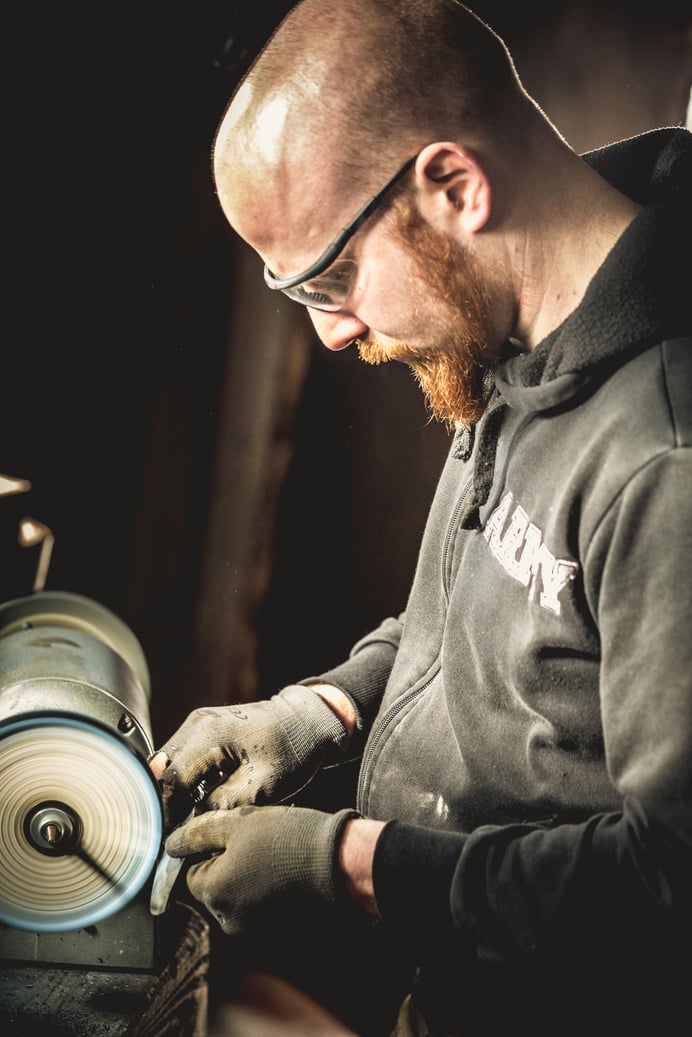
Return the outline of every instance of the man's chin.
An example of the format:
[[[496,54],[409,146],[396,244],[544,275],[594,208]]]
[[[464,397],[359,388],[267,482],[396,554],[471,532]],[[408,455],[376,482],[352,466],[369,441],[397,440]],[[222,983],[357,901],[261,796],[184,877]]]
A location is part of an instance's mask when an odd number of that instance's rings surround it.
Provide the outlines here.
[[[365,341],[359,340],[357,344],[359,355],[368,364],[377,365],[394,360],[405,363],[410,367],[424,395],[427,408],[433,418],[451,429],[460,424],[470,426],[478,420],[485,406],[483,384],[487,368],[470,359],[468,355],[449,350],[425,350],[400,342],[383,343],[376,340]]]

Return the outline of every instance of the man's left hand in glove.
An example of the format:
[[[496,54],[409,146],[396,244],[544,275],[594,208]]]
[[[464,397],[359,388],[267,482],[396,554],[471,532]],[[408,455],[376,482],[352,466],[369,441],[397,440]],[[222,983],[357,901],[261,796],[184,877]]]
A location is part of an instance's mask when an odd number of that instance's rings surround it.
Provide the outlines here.
[[[170,856],[206,858],[188,867],[187,882],[190,892],[205,907],[229,936],[273,932],[323,922],[333,913],[355,901],[371,913],[376,911],[371,882],[372,853],[383,823],[362,819],[353,809],[331,814],[311,809],[286,806],[244,806],[229,810],[209,811],[192,818],[169,836],[165,847]],[[341,844],[347,827],[350,833],[348,854]]]

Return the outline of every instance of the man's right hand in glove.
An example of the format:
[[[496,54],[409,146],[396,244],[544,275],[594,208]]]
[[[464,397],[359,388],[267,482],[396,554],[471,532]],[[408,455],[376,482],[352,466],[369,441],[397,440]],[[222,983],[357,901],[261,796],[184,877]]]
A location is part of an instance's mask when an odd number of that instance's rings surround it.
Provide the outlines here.
[[[355,904],[373,916],[378,914],[372,877],[375,846],[385,823],[363,818],[354,810],[345,809],[333,814],[299,807],[271,806],[262,808],[244,807],[230,811],[219,811],[192,818],[173,833],[166,841],[166,851],[176,858],[191,858],[186,880],[191,893],[208,910],[229,936],[254,935],[263,939],[295,941],[297,933],[307,934],[312,926],[351,909]]]
[[[289,799],[305,787],[324,764],[338,761],[345,751],[357,720],[355,709],[346,695],[329,685],[306,686],[291,685],[269,699],[246,704],[201,708],[192,712],[177,731],[150,760],[150,767],[162,783],[167,824],[171,828],[189,814],[192,804],[203,799],[205,808],[227,809],[242,805],[280,803]],[[207,796],[207,781],[217,785]]]

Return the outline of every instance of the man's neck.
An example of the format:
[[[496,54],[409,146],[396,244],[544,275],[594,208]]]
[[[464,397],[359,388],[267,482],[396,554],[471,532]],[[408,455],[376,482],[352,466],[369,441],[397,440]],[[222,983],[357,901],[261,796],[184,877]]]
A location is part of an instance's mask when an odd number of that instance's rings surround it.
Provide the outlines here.
[[[580,304],[591,281],[618,240],[640,211],[640,207],[615,189],[583,163],[575,179],[570,193],[545,204],[543,217],[539,217],[535,231],[529,226],[525,241],[517,325],[513,334],[529,352],[565,320]]]

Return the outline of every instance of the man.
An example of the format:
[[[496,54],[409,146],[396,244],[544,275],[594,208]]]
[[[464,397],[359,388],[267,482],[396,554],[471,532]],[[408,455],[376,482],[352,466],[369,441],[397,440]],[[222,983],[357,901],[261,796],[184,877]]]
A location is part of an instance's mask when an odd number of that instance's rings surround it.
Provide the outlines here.
[[[407,610],[358,642],[346,662],[255,704],[195,711],[152,760],[174,821],[202,798],[204,810],[172,833],[166,843],[173,856],[192,857],[187,886],[227,933],[297,939],[319,923],[374,917],[417,964],[415,985],[398,1018],[399,1034],[493,1034],[525,1015],[536,1032],[655,1023],[667,1034],[677,1017],[689,964],[692,843],[691,493],[690,133],[666,128],[579,158],[525,93],[502,41],[456,0],[303,0],[285,19],[236,92],[215,138],[214,169],[220,203],[230,224],[264,258],[266,285],[306,305],[321,341],[333,351],[355,344],[368,363],[403,359],[418,377],[433,414],[456,430],[427,525]],[[332,814],[300,806],[299,792],[325,768],[357,754],[361,757],[357,804]]]

